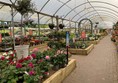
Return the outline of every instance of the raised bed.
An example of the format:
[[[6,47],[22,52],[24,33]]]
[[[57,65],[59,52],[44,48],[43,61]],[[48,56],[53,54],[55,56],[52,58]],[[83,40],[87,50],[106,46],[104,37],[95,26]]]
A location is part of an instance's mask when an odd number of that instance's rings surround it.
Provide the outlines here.
[[[69,48],[69,52],[72,54],[84,55],[88,55],[92,50],[94,48],[94,44],[91,44],[90,46],[85,49],[77,49]]]
[[[90,41],[90,44],[94,44],[95,45],[99,43],[100,41],[100,39],[92,41]]]
[[[74,59],[70,59],[70,60],[67,66],[66,67],[59,70],[53,74],[53,75],[43,82],[44,83],[62,83],[63,80],[76,68],[76,60]]]

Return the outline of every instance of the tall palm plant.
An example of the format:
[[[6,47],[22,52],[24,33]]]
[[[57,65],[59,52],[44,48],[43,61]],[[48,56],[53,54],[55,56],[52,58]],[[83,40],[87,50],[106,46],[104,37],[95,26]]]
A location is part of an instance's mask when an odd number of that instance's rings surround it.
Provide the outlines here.
[[[21,14],[21,33],[23,31],[22,27],[23,21],[23,17],[27,15],[29,14],[27,13],[34,13],[35,9],[36,11],[35,4],[30,1],[32,0],[15,0],[15,2],[12,2],[12,0],[9,1],[12,3],[13,8]]]

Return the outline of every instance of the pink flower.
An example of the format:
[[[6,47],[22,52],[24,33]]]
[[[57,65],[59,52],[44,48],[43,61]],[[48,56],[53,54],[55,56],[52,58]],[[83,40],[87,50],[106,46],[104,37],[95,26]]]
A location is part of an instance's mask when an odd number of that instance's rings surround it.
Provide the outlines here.
[[[34,67],[34,66],[32,62],[31,62],[27,65],[32,68]]]
[[[61,52],[61,50],[59,50],[58,49],[57,54],[60,54]]]
[[[32,58],[36,58],[36,54],[31,54]]]
[[[41,59],[37,62],[39,63],[43,62],[43,59]]]
[[[50,60],[50,57],[48,56],[45,57],[46,60]]]
[[[29,71],[29,74],[30,76],[35,74],[36,73],[32,70],[33,71]]]
[[[40,50],[38,48],[34,48],[32,52],[36,53]]]
[[[16,66],[16,68],[22,68],[22,64],[21,63],[17,63]]]
[[[43,77],[44,76],[39,76],[39,79],[42,79]]]
[[[48,45],[47,50],[50,50],[50,47]]]
[[[1,56],[1,60],[5,60],[5,56]]]

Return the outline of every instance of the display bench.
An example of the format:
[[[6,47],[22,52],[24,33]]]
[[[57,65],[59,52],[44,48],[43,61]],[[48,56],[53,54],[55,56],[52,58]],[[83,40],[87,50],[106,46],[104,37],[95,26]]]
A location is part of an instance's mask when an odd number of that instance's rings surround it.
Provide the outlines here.
[[[70,59],[68,65],[66,67],[59,70],[53,74],[53,75],[43,82],[44,83],[62,83],[63,80],[76,68],[76,60],[74,59]]]
[[[91,43],[89,44],[94,44],[95,45],[99,43],[100,41],[100,39],[92,41],[88,41]]]
[[[72,54],[84,55],[88,55],[92,50],[94,48],[94,44],[92,44],[85,49],[79,49],[69,48],[69,52]]]

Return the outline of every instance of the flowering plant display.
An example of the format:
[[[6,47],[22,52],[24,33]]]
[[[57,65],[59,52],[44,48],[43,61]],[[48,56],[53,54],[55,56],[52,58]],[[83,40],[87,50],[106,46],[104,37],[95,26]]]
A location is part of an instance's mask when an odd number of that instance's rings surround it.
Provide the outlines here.
[[[50,49],[48,46],[47,50],[42,53],[40,52],[39,51],[37,48],[33,49],[33,51],[29,54],[30,55],[26,57],[19,60],[17,58],[16,51],[12,51],[4,53],[0,58],[0,83],[25,83],[23,82],[28,83],[39,83],[37,82],[41,81],[49,76],[50,72],[53,68],[54,67],[57,65],[61,66],[59,68],[65,67],[66,65],[66,52],[62,50]]]

